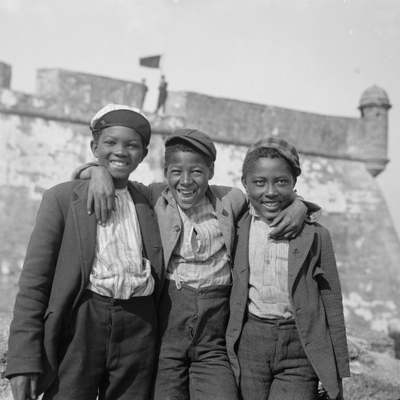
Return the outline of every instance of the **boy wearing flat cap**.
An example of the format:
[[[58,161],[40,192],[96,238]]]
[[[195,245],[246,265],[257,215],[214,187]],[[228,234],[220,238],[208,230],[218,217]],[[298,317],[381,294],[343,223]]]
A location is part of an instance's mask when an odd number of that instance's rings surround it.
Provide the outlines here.
[[[188,400],[191,392],[197,400],[220,399],[233,400],[238,398],[237,388],[226,350],[225,335],[229,312],[229,298],[232,281],[231,277],[233,241],[235,230],[235,221],[247,207],[246,197],[241,190],[230,187],[209,185],[209,180],[213,178],[216,149],[211,139],[205,133],[192,129],[179,129],[165,139],[165,164],[164,171],[168,184],[152,184],[147,187],[142,186],[143,193],[151,201],[157,214],[163,246],[165,265],[167,269],[158,309],[160,338],[159,359],[155,378],[154,399]],[[107,173],[101,168],[89,168],[82,174],[86,177],[93,175],[91,189],[95,194],[97,206],[105,202],[103,193],[109,191],[104,183]],[[287,222],[293,232],[297,232],[303,224],[306,206],[297,201],[287,211]]]
[[[92,139],[91,148],[100,165],[110,173],[115,191],[116,209],[105,226],[98,225],[95,216],[87,214],[87,198],[89,182],[77,180],[60,184],[46,191],[40,206],[21,275],[10,331],[6,376],[10,379],[14,400],[34,399],[44,391],[43,399],[106,400],[148,399],[155,363],[157,336],[156,300],[158,296],[159,280],[162,273],[162,250],[156,218],[146,199],[139,191],[135,182],[128,182],[129,176],[146,156],[151,134],[149,122],[139,110],[124,106],[111,104],[99,111],[91,121]]]
[[[299,157],[295,147],[281,139],[272,137],[261,140],[249,148],[244,161],[242,172],[242,182],[249,196],[250,204],[249,210],[239,219],[234,246],[235,252],[234,257],[233,284],[230,301],[231,309],[227,333],[227,349],[243,400],[274,400],[289,399],[308,400],[317,398],[319,380],[331,399],[342,399],[342,378],[350,377],[347,343],[340,282],[331,239],[328,230],[317,223],[311,224],[307,222],[299,235],[291,240],[266,239],[272,230],[271,223],[276,216],[291,203],[297,178],[301,173]]]

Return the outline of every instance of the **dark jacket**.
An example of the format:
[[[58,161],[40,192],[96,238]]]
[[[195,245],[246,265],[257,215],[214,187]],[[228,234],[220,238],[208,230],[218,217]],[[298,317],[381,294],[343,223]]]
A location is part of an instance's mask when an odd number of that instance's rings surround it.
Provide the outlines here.
[[[328,230],[319,224],[306,224],[300,235],[289,242],[288,280],[290,301],[301,342],[310,361],[315,371],[331,398],[336,398],[339,390],[337,378],[350,377],[349,362],[340,282],[331,240]],[[249,260],[248,247],[251,216],[247,211],[238,222],[236,238],[236,251],[234,259],[233,285],[230,301],[230,318],[227,330],[227,345],[228,353],[238,384],[240,380],[240,369],[237,357],[237,345],[242,329],[247,308],[249,289]]]
[[[14,315],[10,328],[10,333],[6,376],[24,373],[39,373],[38,393],[43,392],[51,383],[55,377],[58,369],[57,352],[60,334],[67,325],[88,284],[95,252],[97,226],[95,215],[88,215],[86,207],[89,181],[76,180],[58,185],[45,192],[38,213],[35,227],[32,233],[19,283],[19,288],[14,309]],[[135,204],[143,241],[143,255],[150,260],[155,281],[155,301],[160,297],[160,277],[163,273],[163,260],[162,247],[156,217],[148,202],[136,189],[138,183],[128,183],[128,189]]]

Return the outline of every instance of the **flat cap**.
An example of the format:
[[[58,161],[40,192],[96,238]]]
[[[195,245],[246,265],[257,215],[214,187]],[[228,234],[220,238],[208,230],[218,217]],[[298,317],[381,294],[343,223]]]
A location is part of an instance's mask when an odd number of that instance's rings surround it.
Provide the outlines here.
[[[299,156],[295,147],[289,143],[282,139],[274,137],[268,137],[258,141],[249,147],[246,154],[246,158],[250,153],[260,148],[272,148],[278,151],[293,167],[296,173],[296,176],[300,176],[301,172]]]
[[[139,133],[143,137],[146,148],[150,142],[151,132],[151,128],[148,120],[141,110],[124,105],[113,104],[109,104],[101,109],[92,119],[90,125],[92,132],[96,132],[109,127],[116,126],[124,126],[132,129]]]
[[[186,142],[190,144],[204,154],[210,157],[214,161],[216,160],[216,156],[217,152],[214,144],[210,137],[206,134],[200,131],[193,129],[178,129],[172,134],[168,136],[165,140],[165,147],[175,141],[182,141]]]

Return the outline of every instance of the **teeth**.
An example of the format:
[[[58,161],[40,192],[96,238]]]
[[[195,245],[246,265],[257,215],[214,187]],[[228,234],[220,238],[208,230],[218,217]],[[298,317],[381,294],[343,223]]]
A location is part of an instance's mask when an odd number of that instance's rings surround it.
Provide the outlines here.
[[[279,202],[264,202],[263,205],[268,208],[274,208],[278,206]]]
[[[127,162],[117,161],[111,161],[112,164],[116,166],[123,167],[127,166],[128,164]]]
[[[178,190],[179,195],[184,198],[188,198],[193,196],[195,194],[195,190],[190,191],[186,191]]]

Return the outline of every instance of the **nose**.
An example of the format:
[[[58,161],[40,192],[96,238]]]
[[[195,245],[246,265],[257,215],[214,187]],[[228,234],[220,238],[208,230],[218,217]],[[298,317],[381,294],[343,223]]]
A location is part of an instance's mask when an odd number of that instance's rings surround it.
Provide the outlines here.
[[[125,156],[127,152],[126,148],[122,144],[120,145],[116,145],[114,148],[114,154],[120,156]]]
[[[186,185],[190,185],[191,183],[191,176],[189,172],[184,172],[181,177],[181,184]]]
[[[269,184],[267,186],[266,184],[264,195],[270,197],[276,195],[276,192],[275,185]]]

